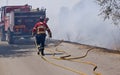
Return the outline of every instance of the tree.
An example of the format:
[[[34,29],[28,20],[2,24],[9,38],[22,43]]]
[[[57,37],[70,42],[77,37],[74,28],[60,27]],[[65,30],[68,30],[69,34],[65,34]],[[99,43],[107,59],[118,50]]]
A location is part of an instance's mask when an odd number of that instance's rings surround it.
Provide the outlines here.
[[[100,5],[101,9],[100,15],[103,15],[105,21],[107,19],[112,19],[113,23],[116,25],[120,24],[120,0],[97,0],[98,5]]]

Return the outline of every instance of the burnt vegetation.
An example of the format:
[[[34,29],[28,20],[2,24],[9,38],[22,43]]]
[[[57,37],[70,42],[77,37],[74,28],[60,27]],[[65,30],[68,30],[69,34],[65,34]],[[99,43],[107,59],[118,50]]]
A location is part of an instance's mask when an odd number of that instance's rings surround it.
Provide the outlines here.
[[[98,5],[100,5],[101,8],[99,16],[100,15],[102,15],[104,18],[104,20],[109,19],[111,19],[115,25],[116,25],[120,24],[120,0],[97,0],[96,3],[97,1]]]

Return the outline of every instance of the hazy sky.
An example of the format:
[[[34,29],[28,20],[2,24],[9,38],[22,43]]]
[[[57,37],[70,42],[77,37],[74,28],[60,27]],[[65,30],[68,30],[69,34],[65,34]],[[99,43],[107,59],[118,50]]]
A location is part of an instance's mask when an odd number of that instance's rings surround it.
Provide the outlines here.
[[[81,0],[0,0],[0,6],[9,5],[19,5],[23,4],[21,5],[28,4],[29,4],[33,6],[33,8],[40,7],[45,7],[49,10],[53,10],[53,9],[58,11],[61,6],[66,6],[70,8],[74,6],[74,5],[80,1]]]
[[[45,7],[47,10],[47,14],[50,18],[51,16],[51,15],[55,17],[56,17],[56,16],[59,12],[60,8],[64,6],[70,8],[70,9],[81,0],[0,0],[0,6],[11,5],[22,5],[27,4],[32,5],[33,8],[38,8]]]

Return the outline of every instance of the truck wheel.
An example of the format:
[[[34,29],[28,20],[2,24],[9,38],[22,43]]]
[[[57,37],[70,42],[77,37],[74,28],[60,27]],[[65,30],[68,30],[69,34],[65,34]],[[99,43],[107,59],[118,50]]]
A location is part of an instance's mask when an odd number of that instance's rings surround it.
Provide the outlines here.
[[[1,41],[6,41],[6,36],[5,33],[6,35],[4,28],[4,26],[2,26],[1,29]]]
[[[8,44],[14,44],[14,41],[12,32],[8,31]]]

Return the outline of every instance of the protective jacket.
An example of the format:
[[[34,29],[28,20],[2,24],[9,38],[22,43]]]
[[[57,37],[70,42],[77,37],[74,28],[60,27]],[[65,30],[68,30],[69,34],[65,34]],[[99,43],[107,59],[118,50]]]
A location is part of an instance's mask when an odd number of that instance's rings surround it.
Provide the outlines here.
[[[34,34],[46,34],[46,30],[48,33],[50,38],[51,36],[52,38],[51,32],[48,26],[45,22],[39,22],[35,24],[32,31]]]

